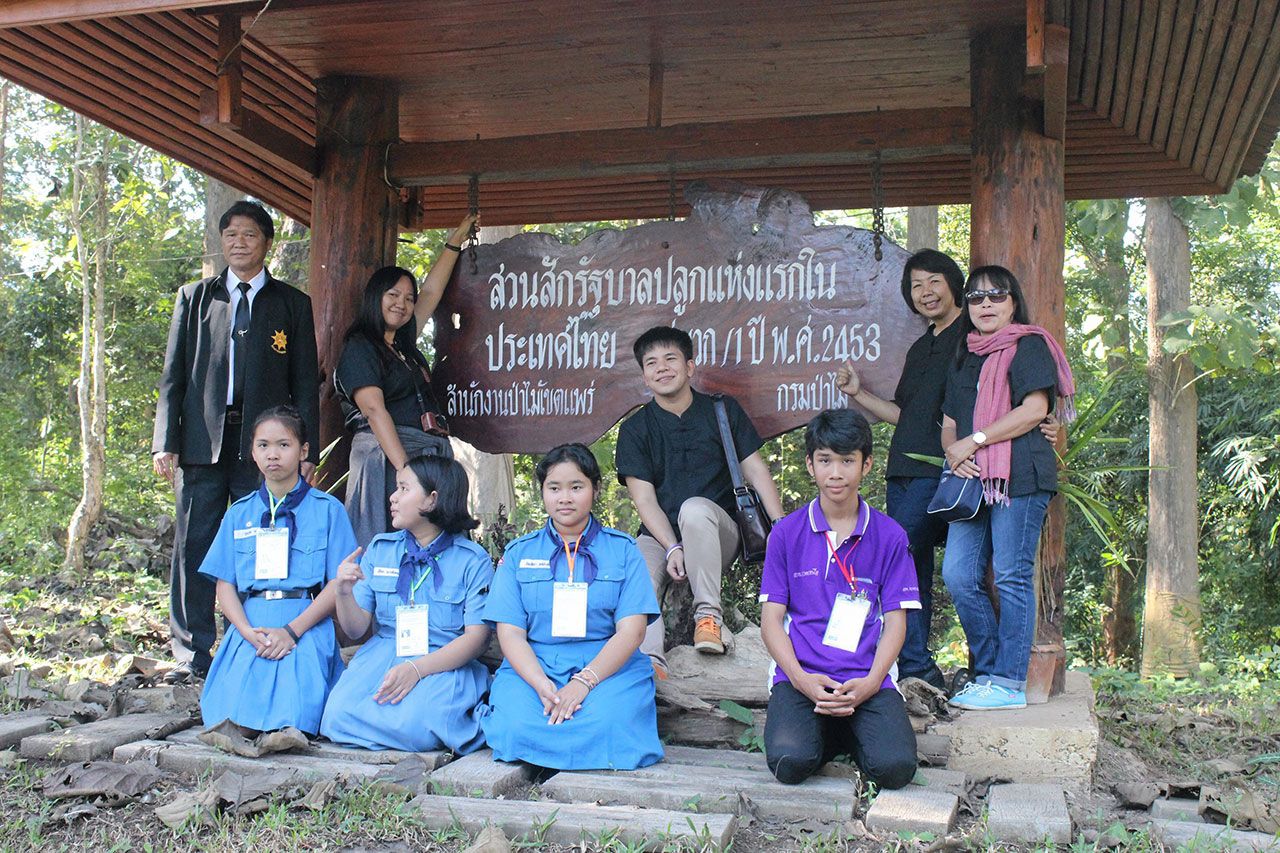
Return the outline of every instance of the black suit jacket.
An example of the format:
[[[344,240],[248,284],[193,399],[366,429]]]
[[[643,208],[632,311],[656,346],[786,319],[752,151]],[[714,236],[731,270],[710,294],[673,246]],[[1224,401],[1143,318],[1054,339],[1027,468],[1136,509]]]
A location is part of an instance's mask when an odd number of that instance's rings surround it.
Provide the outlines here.
[[[229,340],[232,318],[226,268],[218,275],[182,287],[177,295],[160,382],[152,451],[178,453],[180,464],[210,464],[218,461],[222,442],[228,388]],[[311,301],[306,294],[268,274],[266,283],[253,299],[243,409],[245,426],[241,440],[240,458],[250,460],[251,424],[259,413],[276,405],[291,404],[298,408],[307,427],[311,462],[319,461],[318,363]]]

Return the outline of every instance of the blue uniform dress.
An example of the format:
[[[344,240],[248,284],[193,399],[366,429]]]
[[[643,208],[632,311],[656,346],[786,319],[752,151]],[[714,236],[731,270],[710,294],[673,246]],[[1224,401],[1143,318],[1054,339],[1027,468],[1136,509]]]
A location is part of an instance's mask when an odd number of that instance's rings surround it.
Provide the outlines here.
[[[236,584],[249,623],[255,627],[283,627],[311,605],[312,597],[270,599],[253,593],[271,590],[318,590],[335,576],[341,561],[357,547],[353,530],[341,501],[300,481],[276,515],[277,526],[290,529],[288,576],[282,579],[255,579],[256,529],[270,525],[265,487],[235,502],[227,511],[200,570],[206,576]],[[205,725],[214,725],[226,719],[253,730],[269,731],[292,725],[307,733],[317,733],[328,694],[343,670],[332,622],[328,617],[301,635],[296,648],[279,661],[264,659],[233,627],[226,631],[212,663],[200,701]]]
[[[493,576],[493,563],[485,549],[464,537],[444,533],[431,545],[444,546],[429,564],[418,569],[403,560],[408,550],[407,530],[374,536],[360,563],[364,578],[353,586],[353,596],[360,607],[374,614],[375,633],[358,651],[329,698],[320,732],[335,742],[367,748],[412,751],[447,749],[463,755],[484,745],[477,712],[489,683],[489,672],[479,660],[473,660],[456,669],[427,675],[397,704],[378,704],[373,698],[391,667],[420,656],[400,657],[396,655],[396,607],[409,602],[428,605],[428,643],[432,653],[462,635],[466,626],[484,624],[483,607]],[[397,592],[401,562],[409,574]]]
[[[593,517],[583,535],[575,562],[575,582],[588,581],[586,634],[584,638],[552,637],[553,582],[568,580],[568,566],[562,540],[549,522],[543,529],[510,542],[499,567],[485,611],[486,622],[512,624],[527,631],[527,638],[545,674],[560,688],[592,661],[616,631],[616,623],[627,616],[644,615],[651,624],[660,612],[643,558],[631,536],[602,526]],[[636,650],[617,672],[591,690],[572,719],[550,727],[537,693],[505,660],[496,674],[490,696],[490,709],[484,720],[484,733],[496,759],[525,762],[556,769],[636,769],[662,760],[663,750],[658,738],[652,667],[647,656]]]

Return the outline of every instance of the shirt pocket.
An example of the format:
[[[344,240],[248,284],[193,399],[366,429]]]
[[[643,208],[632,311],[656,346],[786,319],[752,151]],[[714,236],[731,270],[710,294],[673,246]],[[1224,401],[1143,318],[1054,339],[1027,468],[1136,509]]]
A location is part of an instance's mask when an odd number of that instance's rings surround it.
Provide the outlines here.
[[[550,568],[517,567],[515,571],[520,590],[521,600],[525,611],[530,614],[550,611],[552,607],[553,589],[553,574]]]
[[[256,552],[256,536],[250,535],[237,538],[233,541],[234,570],[238,589],[242,591],[252,589],[255,582]]]
[[[299,533],[291,544],[289,559],[289,571],[290,587],[307,588],[324,583],[324,568],[327,543],[325,537],[317,534],[305,534]]]
[[[396,607],[403,603],[396,593],[397,577],[372,575],[367,578],[369,587],[373,591],[375,598],[375,616],[380,626],[394,627],[395,623]]]
[[[465,586],[457,585],[433,591],[428,616],[431,626],[456,634],[462,630],[464,617]],[[426,583],[430,584],[432,580],[428,579]]]
[[[620,598],[621,586],[627,574],[621,565],[612,565],[599,568],[595,577],[588,587],[588,609],[611,613],[617,609]]]

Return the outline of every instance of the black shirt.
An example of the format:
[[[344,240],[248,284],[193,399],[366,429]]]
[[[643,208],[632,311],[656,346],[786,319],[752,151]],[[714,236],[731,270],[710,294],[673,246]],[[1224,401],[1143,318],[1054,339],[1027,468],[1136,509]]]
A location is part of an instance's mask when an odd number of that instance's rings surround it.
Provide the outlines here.
[[[1010,497],[1023,496],[1038,491],[1057,491],[1057,467],[1055,450],[1037,426],[1012,440],[1011,467],[1009,493]],[[1056,366],[1045,340],[1031,334],[1021,339],[1009,369],[1011,404],[1016,407],[1032,392],[1042,390],[1049,391],[1049,405],[1052,412],[1058,393]],[[987,357],[973,354],[966,349],[963,360],[950,372],[942,411],[957,423],[957,437],[969,436],[973,431],[973,414],[977,399],[980,371]]]
[[[679,508],[690,497],[703,497],[712,500],[732,516],[735,508],[732,483],[715,415],[713,397],[694,390],[692,403],[682,416],[675,416],[651,400],[621,425],[616,446],[616,471],[619,482],[625,485],[626,477],[634,477],[654,485],[659,503],[677,534]],[[738,457],[742,461],[754,453],[764,444],[752,423],[737,401],[725,395],[726,410]],[[649,532],[641,525],[640,534]]]
[[[954,363],[960,336],[958,318],[936,336],[931,326],[909,349],[893,401],[900,409],[900,415],[889,449],[886,477],[923,477],[937,480],[940,472],[939,466],[909,458],[905,454],[912,453],[937,457],[942,456],[940,433],[943,401],[950,369]]]
[[[358,409],[354,401],[355,393],[363,387],[376,386],[382,389],[386,409],[396,425],[421,428],[421,414],[425,411],[437,411],[434,398],[423,369],[409,355],[402,360],[388,352],[389,358],[383,361],[373,342],[358,334],[346,342],[335,373],[335,383],[345,419]]]

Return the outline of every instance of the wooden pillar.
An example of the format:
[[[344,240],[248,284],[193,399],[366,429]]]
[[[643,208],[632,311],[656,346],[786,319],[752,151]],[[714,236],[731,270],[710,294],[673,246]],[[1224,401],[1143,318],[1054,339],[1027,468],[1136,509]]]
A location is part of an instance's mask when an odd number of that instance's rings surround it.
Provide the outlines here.
[[[1063,141],[1044,135],[1046,106],[1065,106],[1065,88],[1042,86],[1053,105],[1023,94],[1037,87],[1028,85],[1025,29],[1020,26],[990,30],[977,35],[970,43],[971,105],[974,114],[971,169],[971,265],[999,264],[1011,270],[1022,284],[1032,320],[1065,343],[1064,287],[1065,211]],[[1044,655],[1054,646],[1052,693],[1061,691],[1066,655],[1061,651],[1065,570],[1065,506],[1060,495],[1052,501],[1042,535],[1037,564],[1038,625],[1032,665],[1045,664]]]
[[[907,247],[910,252],[916,252],[922,249],[937,249],[939,241],[939,208],[936,206],[908,207],[908,226]]]
[[[321,383],[321,447],[344,435],[342,415],[333,389],[332,376],[342,349],[342,337],[357,313],[361,293],[372,271],[396,261],[400,198],[384,181],[383,158],[388,144],[399,140],[398,95],[390,82],[363,78],[333,77],[317,80],[317,148],[319,167],[313,190],[309,288],[315,314]],[[331,483],[346,470],[346,443],[329,460],[326,482]]]

